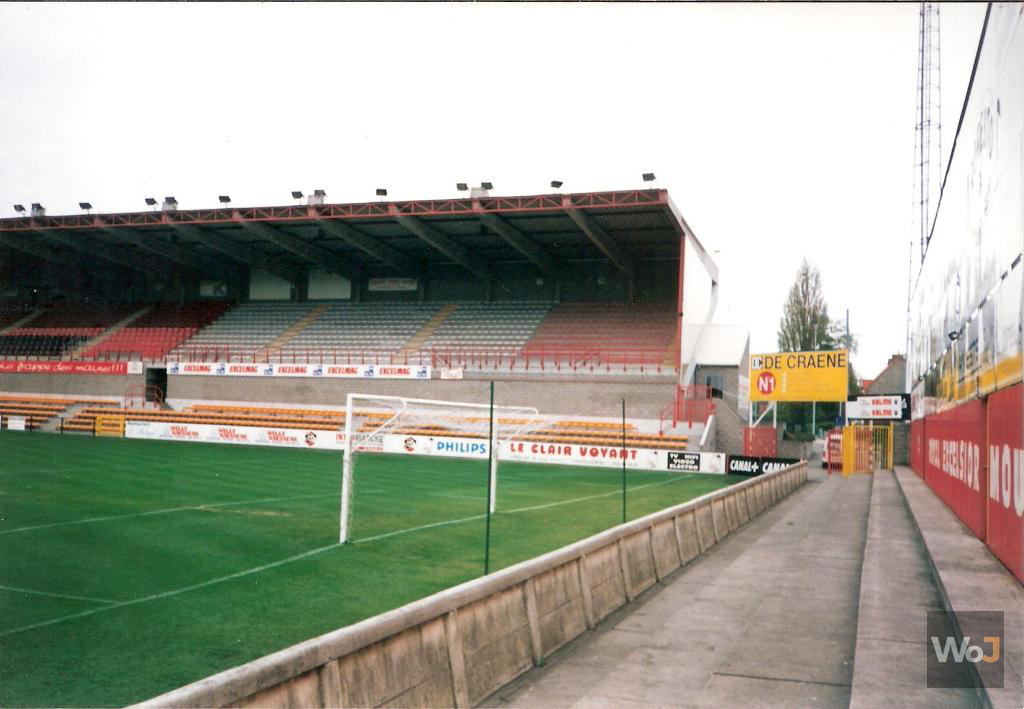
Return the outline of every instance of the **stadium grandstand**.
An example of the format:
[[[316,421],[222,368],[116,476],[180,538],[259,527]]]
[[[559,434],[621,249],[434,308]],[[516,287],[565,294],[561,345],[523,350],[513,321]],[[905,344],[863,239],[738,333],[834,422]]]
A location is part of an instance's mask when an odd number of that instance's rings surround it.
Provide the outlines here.
[[[664,190],[496,197],[481,188],[468,198],[330,205],[317,196],[300,206],[184,210],[168,199],[160,210],[124,214],[38,215],[0,220],[6,291],[0,337],[0,390],[117,395],[146,388],[165,399],[248,399],[232,382],[203,381],[204,396],[187,375],[194,364],[391,365],[430,367],[428,378],[566,378],[607,380],[584,387],[565,412],[584,407],[590,389],[606,393],[629,382],[645,413],[685,397],[677,386],[691,384],[693,372],[680,368],[680,319],[685,253],[714,293],[718,271]],[[104,374],[70,384],[46,376],[46,361],[65,361],[64,371],[102,361]],[[323,380],[319,404],[343,399],[345,382]],[[434,383],[410,381],[411,394],[428,393]],[[700,311],[696,326],[709,317]]]

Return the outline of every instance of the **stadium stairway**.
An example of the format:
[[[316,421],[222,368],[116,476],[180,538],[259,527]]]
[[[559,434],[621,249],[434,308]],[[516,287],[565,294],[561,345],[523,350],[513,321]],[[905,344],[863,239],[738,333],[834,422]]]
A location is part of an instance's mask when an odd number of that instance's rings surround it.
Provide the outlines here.
[[[1,335],[21,327],[26,323],[34,319],[43,313],[43,309],[37,308],[22,318],[0,329],[0,335]]]
[[[400,356],[407,356],[418,352],[421,348],[437,330],[458,308],[458,304],[446,304],[439,309],[405,344],[400,351]]]
[[[297,335],[320,318],[329,310],[329,304],[322,304],[315,307],[305,315],[278,336],[261,350],[257,355],[257,361],[265,361],[269,353],[274,350],[284,346]]]
[[[71,358],[78,358],[91,347],[100,343],[126,327],[152,310],[154,306],[146,306],[131,314],[96,336],[82,343],[69,353]]]
[[[884,707],[972,707],[1005,705],[997,695],[983,695],[972,689],[926,689],[926,612],[943,608],[941,583],[931,570],[928,553],[910,506],[890,471],[844,479],[810,468],[807,485],[723,541],[703,557],[669,577],[595,631],[578,639],[536,668],[492,695],[482,706],[547,707],[747,706]],[[944,531],[964,535],[951,520]],[[925,497],[935,496],[920,484]],[[908,472],[908,484],[918,480]]]
[[[676,359],[678,355],[679,337],[678,331],[666,350],[662,363],[662,367],[669,369],[676,367],[677,364]]]

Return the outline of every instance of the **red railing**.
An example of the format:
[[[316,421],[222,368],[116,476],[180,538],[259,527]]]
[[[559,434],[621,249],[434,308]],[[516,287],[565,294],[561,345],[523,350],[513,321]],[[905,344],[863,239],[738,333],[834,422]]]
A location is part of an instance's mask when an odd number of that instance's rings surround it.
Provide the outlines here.
[[[665,353],[664,348],[570,348],[566,347],[534,348],[525,352],[514,346],[443,346],[410,352],[393,350],[312,348],[240,348],[227,345],[193,345],[179,348],[167,358],[190,362],[281,362],[293,364],[428,364],[435,367],[457,367],[496,370],[501,369],[549,372],[598,373],[627,372],[631,369],[644,373],[673,373],[674,367],[664,365]]]
[[[695,422],[705,422],[716,410],[716,401],[712,395],[712,388],[704,385],[677,386],[675,398],[662,409],[659,416],[659,431],[663,433],[668,423],[674,428],[679,422],[685,421],[689,427]]]
[[[135,408],[135,402],[138,398],[140,408],[144,408],[148,404],[152,404],[153,408],[158,409],[162,406],[164,399],[164,392],[159,386],[153,385],[147,385],[143,387],[133,386],[128,388],[125,393],[124,400],[124,408],[130,409]]]

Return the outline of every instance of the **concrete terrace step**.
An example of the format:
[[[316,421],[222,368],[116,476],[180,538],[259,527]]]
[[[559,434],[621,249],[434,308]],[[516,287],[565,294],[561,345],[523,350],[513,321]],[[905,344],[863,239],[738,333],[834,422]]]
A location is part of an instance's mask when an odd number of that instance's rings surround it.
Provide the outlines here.
[[[857,640],[850,709],[873,709],[877,707],[933,708],[982,706],[974,689],[949,689],[927,688],[925,672],[927,645],[926,636],[927,612],[942,610],[942,601],[926,559],[926,553],[892,472],[880,471],[874,475],[867,536],[861,580],[857,630]],[[965,674],[958,679],[971,681]]]
[[[956,518],[952,512],[914,472],[904,467],[897,467],[896,478],[921,539],[944,607],[955,614],[964,611],[1002,611],[1004,615],[1004,641],[1003,648],[1004,674],[1003,687],[985,686],[983,700],[996,709],[1024,707],[1024,588],[974,535]],[[968,627],[963,634],[971,634]]]
[[[69,355],[73,358],[80,357],[83,353],[93,346],[101,343],[106,340],[117,332],[129,326],[133,322],[152,310],[154,306],[146,306],[132,313],[128,316],[105,330],[98,335],[84,342],[74,349]]]
[[[459,304],[446,304],[433,314],[429,320],[405,343],[400,352],[401,355],[408,355],[417,352],[447,319],[459,308]]]
[[[329,304],[322,304],[315,307],[281,333],[272,341],[264,347],[258,352],[256,357],[257,361],[265,361],[265,359],[270,352],[283,346],[326,313],[329,308]]]
[[[0,335],[2,335],[17,328],[21,327],[36,317],[44,312],[45,308],[37,308],[27,315],[5,327],[0,328]]]

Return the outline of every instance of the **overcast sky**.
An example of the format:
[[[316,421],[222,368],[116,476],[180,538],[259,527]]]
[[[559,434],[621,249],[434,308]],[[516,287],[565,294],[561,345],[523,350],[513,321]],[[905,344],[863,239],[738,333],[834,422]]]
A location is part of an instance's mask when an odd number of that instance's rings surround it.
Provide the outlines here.
[[[563,179],[567,191],[641,188],[640,173],[652,170],[721,268],[721,300],[716,320],[750,327],[753,351],[772,351],[787,290],[803,257],[820,269],[831,316],[841,318],[847,308],[861,350],[852,360],[862,376],[873,377],[904,344],[909,240],[911,236],[918,4],[408,5],[0,4],[0,216],[15,216],[11,204],[41,201],[51,214],[76,213],[78,201],[90,201],[99,212],[139,210],[144,196],[175,195],[182,208],[210,207],[225,193],[239,206],[287,204],[290,190],[324,188],[330,202],[368,201],[381,185],[396,199],[455,196],[455,182],[491,180],[497,194],[547,193],[550,179]],[[985,5],[942,5],[943,148],[948,150],[963,101]]]

